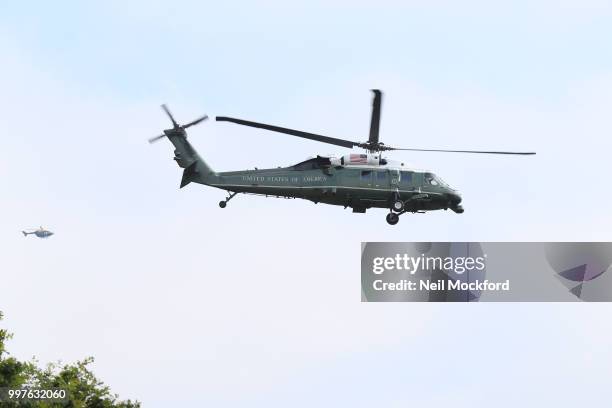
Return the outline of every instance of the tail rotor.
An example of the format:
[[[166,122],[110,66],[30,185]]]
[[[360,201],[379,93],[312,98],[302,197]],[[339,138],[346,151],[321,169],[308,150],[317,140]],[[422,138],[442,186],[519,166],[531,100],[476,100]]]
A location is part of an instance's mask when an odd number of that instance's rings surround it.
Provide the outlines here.
[[[162,104],[161,107],[165,112],[168,116],[172,122],[173,128],[164,130],[164,133],[158,136],[148,139],[149,143],[153,143],[159,140],[164,137],[174,134],[179,134],[185,136],[185,129],[198,124],[208,119],[208,115],[205,115],[184,125],[179,125],[176,121],[168,108],[165,104]]]

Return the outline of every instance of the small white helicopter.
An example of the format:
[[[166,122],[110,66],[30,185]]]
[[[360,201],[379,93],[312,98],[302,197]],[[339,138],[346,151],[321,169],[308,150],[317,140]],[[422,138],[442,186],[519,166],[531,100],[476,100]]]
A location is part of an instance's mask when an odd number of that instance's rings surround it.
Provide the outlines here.
[[[55,234],[51,231],[44,229],[41,225],[39,229],[35,229],[31,231],[22,231],[22,232],[25,238],[29,235],[33,235],[32,234],[39,238],[48,238],[53,235]]]

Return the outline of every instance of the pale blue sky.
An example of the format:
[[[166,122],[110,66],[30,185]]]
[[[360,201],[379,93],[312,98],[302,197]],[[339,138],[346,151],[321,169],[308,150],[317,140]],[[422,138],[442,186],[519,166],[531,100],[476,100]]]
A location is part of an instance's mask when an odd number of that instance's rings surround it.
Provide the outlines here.
[[[611,225],[609,180],[612,121],[612,8],[606,1],[565,1],[484,2],[312,2],[297,4],[275,1],[222,4],[199,2],[4,2],[0,7],[0,109],[2,121],[0,231],[2,294],[0,308],[7,315],[4,325],[17,334],[9,347],[18,357],[68,361],[95,355],[97,372],[121,397],[141,399],[148,408],[184,403],[196,406],[408,406],[473,406],[478,403],[504,406],[544,405],[602,404],[610,371],[611,308],[605,304],[484,304],[478,305],[360,304],[359,250],[361,241],[610,240]],[[465,215],[444,212],[403,217],[394,229],[384,222],[384,210],[360,214],[306,202],[239,196],[224,211],[217,208],[223,192],[194,185],[179,191],[180,174],[166,140],[150,147],[145,141],[170,125],[158,105],[166,101],[180,122],[202,114],[235,116],[358,140],[367,138],[371,98],[369,88],[383,88],[382,141],[404,147],[536,150],[536,157],[479,157],[422,153],[391,156],[433,170],[464,194]],[[214,169],[227,170],[292,164],[314,153],[344,153],[342,149],[229,124],[208,122],[190,131],[190,140]],[[43,224],[57,233],[50,241],[23,239],[20,229]]]

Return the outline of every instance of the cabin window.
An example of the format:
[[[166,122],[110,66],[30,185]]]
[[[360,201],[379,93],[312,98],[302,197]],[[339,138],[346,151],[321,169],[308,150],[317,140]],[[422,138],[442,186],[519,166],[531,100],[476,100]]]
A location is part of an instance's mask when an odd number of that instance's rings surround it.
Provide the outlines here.
[[[378,182],[385,181],[387,176],[387,172],[386,170],[384,171],[377,171],[377,180]]]
[[[402,171],[401,174],[401,184],[406,185],[412,185],[413,183],[413,173],[404,171]]]
[[[366,171],[361,171],[361,180],[364,181],[368,181],[368,183],[371,179],[371,175],[372,171],[368,170]]]

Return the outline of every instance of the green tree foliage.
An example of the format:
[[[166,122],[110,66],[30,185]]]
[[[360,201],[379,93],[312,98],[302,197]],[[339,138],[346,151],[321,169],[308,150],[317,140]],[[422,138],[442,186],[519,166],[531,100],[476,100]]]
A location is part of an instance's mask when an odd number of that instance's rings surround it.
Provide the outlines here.
[[[21,362],[14,358],[9,356],[5,348],[5,342],[13,336],[4,329],[0,329],[0,387],[9,387],[13,388],[26,387],[32,387],[44,389],[57,388],[66,389],[69,401],[60,403],[38,402],[1,403],[3,408],[24,408],[136,408],[140,408],[140,403],[136,401],[120,401],[117,394],[112,394],[109,388],[93,374],[89,367],[93,362],[93,358],[89,357],[81,361],[71,364],[53,363],[44,368],[39,368],[36,360],[29,362]],[[0,311],[0,322],[3,316]]]

